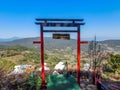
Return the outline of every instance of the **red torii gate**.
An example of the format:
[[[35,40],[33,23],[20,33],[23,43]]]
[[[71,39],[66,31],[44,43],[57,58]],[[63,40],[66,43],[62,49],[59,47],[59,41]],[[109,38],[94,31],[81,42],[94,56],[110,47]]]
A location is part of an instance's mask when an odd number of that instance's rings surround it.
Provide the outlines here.
[[[46,87],[45,77],[44,66],[44,37],[43,32],[68,32],[72,33],[77,32],[77,75],[78,73],[77,77],[77,81],[80,86],[80,61],[81,49],[80,45],[83,44],[88,44],[88,42],[86,41],[81,41],[80,36],[80,25],[84,25],[86,23],[83,23],[83,19],[39,19],[39,18],[35,20],[37,21],[36,24],[39,25],[40,25],[40,32],[41,30],[40,37],[40,41],[35,41],[32,43],[37,44],[41,44],[41,57],[42,71],[42,88]],[[77,27],[77,30],[44,30],[44,27]],[[71,23],[66,23],[69,22]]]

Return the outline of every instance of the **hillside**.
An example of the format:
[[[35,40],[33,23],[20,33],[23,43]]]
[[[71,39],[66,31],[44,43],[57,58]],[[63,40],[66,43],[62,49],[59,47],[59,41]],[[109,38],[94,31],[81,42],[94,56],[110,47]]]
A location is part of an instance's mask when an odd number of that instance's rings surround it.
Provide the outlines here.
[[[120,40],[107,40],[99,42],[101,43],[103,49],[108,52],[112,53],[116,53],[116,54],[120,53]]]
[[[69,40],[65,40],[55,39],[49,38],[45,38],[45,49],[48,50],[57,49],[61,49],[62,48],[63,49],[69,46],[70,47],[73,49],[76,49],[77,45],[77,41],[73,39]],[[36,38],[28,38],[20,39],[8,42],[0,42],[0,45],[5,47],[6,46],[14,46],[18,45],[23,46],[30,48],[39,48],[39,45],[35,45],[34,46],[33,41],[39,41],[39,37],[34,37]],[[83,46],[82,44],[82,48],[85,49],[87,45],[85,45]]]
[[[55,39],[49,38],[45,38],[45,50],[49,50],[60,49],[64,49],[68,47],[69,47],[73,50],[77,48],[77,41],[75,39],[67,40]],[[0,42],[0,47],[2,48],[4,47],[5,49],[5,46],[14,46],[18,45],[23,46],[30,48],[39,48],[39,45],[35,45],[34,46],[33,41],[39,41],[39,37],[35,37],[33,38],[27,38],[15,40],[7,42]],[[98,42],[101,44],[102,49],[108,52],[113,53],[120,53],[120,40],[104,40],[106,41],[102,41]],[[87,51],[88,47],[88,45],[83,45],[81,46],[83,51]]]

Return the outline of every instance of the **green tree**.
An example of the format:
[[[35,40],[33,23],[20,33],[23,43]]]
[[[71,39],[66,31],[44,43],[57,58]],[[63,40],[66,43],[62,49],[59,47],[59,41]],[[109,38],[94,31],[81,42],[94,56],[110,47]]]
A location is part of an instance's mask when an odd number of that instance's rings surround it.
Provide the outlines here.
[[[108,63],[110,67],[110,68],[114,73],[118,72],[119,74],[120,70],[120,55],[119,54],[115,55],[111,54],[110,57],[110,59]]]

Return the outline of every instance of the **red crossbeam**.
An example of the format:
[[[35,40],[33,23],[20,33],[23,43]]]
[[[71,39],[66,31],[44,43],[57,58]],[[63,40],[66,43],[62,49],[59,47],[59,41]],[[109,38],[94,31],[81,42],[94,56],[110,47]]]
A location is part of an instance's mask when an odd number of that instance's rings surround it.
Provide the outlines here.
[[[39,41],[33,41],[33,44],[41,44],[41,42]]]
[[[81,41],[80,44],[88,44],[88,41]]]

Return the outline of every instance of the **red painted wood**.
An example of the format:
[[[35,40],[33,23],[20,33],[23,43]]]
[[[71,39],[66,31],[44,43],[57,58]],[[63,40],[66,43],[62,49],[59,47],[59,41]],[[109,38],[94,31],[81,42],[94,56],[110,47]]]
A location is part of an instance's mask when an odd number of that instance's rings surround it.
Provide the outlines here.
[[[77,41],[77,73],[78,71],[77,75],[78,73],[77,77],[77,81],[80,86],[80,54],[81,56],[80,49],[80,26],[78,26]]]
[[[33,41],[33,44],[41,44],[41,42],[39,41]]]
[[[88,44],[88,41],[81,41],[80,44]]]
[[[41,26],[41,32],[40,36],[41,42],[41,58],[42,70],[42,86],[45,86],[45,78],[44,65],[44,41],[43,30],[43,26]]]
[[[61,26],[66,27],[67,26],[74,27],[74,26],[78,28],[78,30],[77,31],[75,30],[76,31],[73,30],[69,31],[71,30],[66,31],[66,30],[61,31],[63,30],[56,31],[59,32],[77,32],[77,70],[78,73],[76,74],[78,74],[77,81],[80,86],[80,59],[81,51],[80,53],[81,49],[81,44],[87,44],[89,43],[85,41],[81,41],[80,38],[80,25],[84,25],[84,23],[80,22],[79,23],[75,23],[75,21],[84,21],[81,19],[35,19],[38,21],[45,21],[43,23],[39,22],[36,22],[37,25],[38,23],[41,27],[41,31],[40,38],[41,41],[35,41],[32,43],[37,44],[41,44],[41,57],[42,71],[42,85],[43,87],[47,84],[45,84],[45,79],[44,64],[44,37],[43,33],[46,32],[53,32],[56,30],[49,30],[51,31],[43,30],[43,26],[48,26],[46,27],[53,26],[59,26],[63,27]],[[49,23],[46,21],[72,21],[72,23]]]
[[[43,27],[41,26],[40,40],[42,41],[33,41],[33,44],[42,44],[40,45],[41,49],[40,51],[41,55],[41,59],[42,73],[42,88],[46,87],[45,78],[44,65],[44,38],[43,31]]]
[[[80,37],[81,39],[80,34],[80,26],[78,26],[77,39],[77,70],[78,74],[77,79],[78,84],[80,85],[80,70],[81,56],[81,44],[88,44],[88,42],[86,41],[81,41]]]

